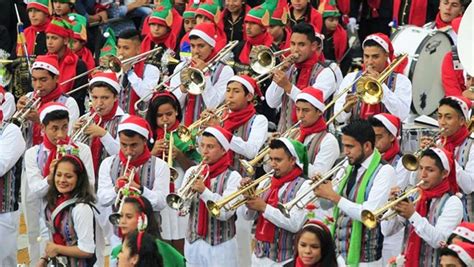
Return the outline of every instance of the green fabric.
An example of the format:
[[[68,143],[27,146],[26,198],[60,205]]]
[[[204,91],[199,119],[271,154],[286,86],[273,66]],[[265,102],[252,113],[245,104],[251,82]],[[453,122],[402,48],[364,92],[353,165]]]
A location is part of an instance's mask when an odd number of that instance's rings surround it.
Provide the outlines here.
[[[106,38],[104,45],[100,51],[100,57],[106,56],[107,55],[111,55],[116,56],[117,54],[117,50],[116,39],[114,31],[113,32],[112,28],[108,28],[104,33],[104,35]]]
[[[169,15],[169,14],[171,11],[171,9],[166,7],[162,7],[158,10],[156,10],[152,12],[151,17],[154,17],[162,20],[166,20]]]
[[[169,244],[164,241],[157,239],[156,238],[156,242],[158,249],[158,250],[163,259],[163,266],[166,267],[183,267],[186,265],[184,256],[179,253],[176,249]],[[122,248],[122,244],[119,245],[112,249],[111,254],[110,254],[112,259],[117,259],[118,257],[119,252],[120,254]]]
[[[201,9],[206,11],[214,16],[218,13],[220,9],[220,4],[218,3],[212,2],[210,3],[206,2],[199,5],[198,9]]]
[[[308,158],[306,146],[300,142],[296,140],[291,139],[287,139],[290,141],[294,148],[296,152],[298,159],[299,163],[303,165],[303,171],[306,176],[308,173],[308,164],[309,160]]]
[[[67,21],[63,19],[54,19],[49,22],[57,26],[67,29],[71,30],[72,29],[72,25]]]
[[[179,137],[177,132],[173,132],[174,138],[174,145],[181,151],[190,159],[196,162],[200,162],[201,160],[201,155],[197,152],[196,147],[195,138],[190,138],[192,139],[187,142],[183,142]],[[169,135],[171,134],[167,132],[166,139],[169,140]]]
[[[52,2],[66,3],[70,3],[73,4],[77,1],[73,0],[53,0]]]
[[[359,266],[361,247],[360,247],[362,236],[362,232],[363,226],[360,221],[352,220],[352,226],[348,254],[346,262],[349,266]],[[356,203],[360,204],[364,203],[367,186],[371,178],[378,166],[381,160],[381,155],[375,148],[374,155],[370,163],[368,168],[365,172],[358,190],[356,198]],[[352,171],[353,166],[350,165],[346,170],[346,172],[340,183],[338,195],[342,195],[343,191],[347,184],[349,175]],[[334,223],[331,228],[331,232],[333,236],[335,235],[336,225],[338,220],[339,214],[339,209],[336,205],[333,212]]]
[[[75,35],[79,35],[80,37],[83,41],[87,41],[87,31],[86,29],[87,25],[87,21],[86,17],[83,16],[76,13],[71,13],[67,16],[69,16],[69,18],[72,22],[72,29]]]
[[[29,3],[27,4],[35,3],[39,5],[43,6],[47,9],[49,9],[51,5],[50,1],[48,0],[31,0],[27,2]]]
[[[339,17],[340,15],[339,11],[335,10],[331,10],[329,11],[324,11],[323,14],[323,18],[330,17]]]

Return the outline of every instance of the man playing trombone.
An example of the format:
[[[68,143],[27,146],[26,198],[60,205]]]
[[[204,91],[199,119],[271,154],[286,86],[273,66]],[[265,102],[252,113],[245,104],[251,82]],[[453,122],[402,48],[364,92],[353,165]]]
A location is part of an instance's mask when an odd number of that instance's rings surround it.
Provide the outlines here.
[[[391,186],[395,179],[394,168],[383,162],[380,154],[375,147],[375,134],[370,124],[364,120],[355,120],[342,129],[342,137],[343,151],[348,160],[349,164],[343,174],[336,175],[339,184],[333,188],[332,183],[323,183],[314,190],[315,195],[328,201],[335,205],[333,215],[334,223],[332,227],[332,233],[336,241],[337,254],[344,259],[347,265],[370,266],[382,266],[382,238],[379,228],[370,229],[362,225],[362,210],[368,210],[373,211],[380,207],[387,202]],[[327,208],[325,201],[321,201],[321,207]]]

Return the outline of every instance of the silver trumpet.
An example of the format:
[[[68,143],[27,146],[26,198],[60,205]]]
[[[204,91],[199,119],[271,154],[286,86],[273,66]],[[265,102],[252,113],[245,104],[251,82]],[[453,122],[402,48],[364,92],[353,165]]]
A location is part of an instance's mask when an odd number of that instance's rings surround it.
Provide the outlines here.
[[[113,213],[109,216],[109,220],[114,226],[118,226],[119,224],[120,217],[123,207],[125,198],[129,196],[135,194],[133,193],[141,194],[141,193],[139,189],[131,186],[131,182],[133,181],[135,174],[136,169],[135,168],[129,169],[129,164],[131,160],[132,157],[129,155],[127,158],[127,160],[122,176],[124,176],[128,173],[129,173],[127,177],[128,179],[128,183],[118,190],[116,198],[113,207],[119,207],[117,211]]]
[[[89,140],[89,135],[85,134],[85,130],[90,126],[95,123],[94,119],[97,115],[99,119],[97,124],[100,124],[103,118],[96,112],[101,110],[100,109],[96,109],[98,110],[91,114],[86,114],[80,117],[78,120],[82,123],[80,128],[76,129],[71,135],[71,139],[73,143],[78,143],[76,142],[85,143]]]
[[[36,98],[33,96],[32,97],[28,99],[28,101],[22,109],[16,111],[13,115],[9,120],[9,122],[14,124],[21,128],[25,126],[26,121],[26,117],[30,111],[37,108],[41,100],[41,96]]]
[[[278,203],[277,207],[283,215],[289,218],[290,216],[290,212],[295,206],[299,209],[304,209],[308,203],[314,202],[318,197],[314,196],[305,202],[302,202],[305,197],[309,194],[313,193],[314,189],[327,181],[331,181],[329,179],[341,169],[343,168],[347,160],[347,158],[337,164],[330,170],[323,175],[320,179],[313,181],[308,189],[297,195],[296,195],[294,199],[284,204],[282,203]],[[335,182],[338,183],[339,181]],[[318,177],[313,177],[316,178]]]

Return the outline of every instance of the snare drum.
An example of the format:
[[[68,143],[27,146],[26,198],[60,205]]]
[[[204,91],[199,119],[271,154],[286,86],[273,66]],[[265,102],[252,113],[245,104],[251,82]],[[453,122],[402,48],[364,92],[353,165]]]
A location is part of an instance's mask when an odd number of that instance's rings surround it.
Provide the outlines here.
[[[412,111],[420,115],[431,115],[436,111],[440,100],[444,97],[444,91],[441,80],[441,70],[443,58],[447,52],[451,50],[452,43],[448,35],[444,32],[412,26],[402,26],[391,37],[395,54],[407,53],[409,55],[408,59],[408,63],[403,72],[410,80],[412,84]]]
[[[423,126],[409,125],[404,125],[402,130],[400,150],[403,154],[416,152],[420,147],[421,138],[425,136],[432,137],[436,135],[439,131],[439,128],[428,128]]]

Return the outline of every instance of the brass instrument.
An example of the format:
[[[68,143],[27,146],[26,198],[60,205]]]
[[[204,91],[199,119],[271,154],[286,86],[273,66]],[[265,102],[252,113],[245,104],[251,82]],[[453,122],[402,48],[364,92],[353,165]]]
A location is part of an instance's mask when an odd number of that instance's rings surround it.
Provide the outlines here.
[[[277,52],[274,52],[269,48],[263,45],[260,45],[252,47],[249,57],[251,62],[250,66],[253,71],[258,74],[262,74],[270,72],[274,68],[276,64],[276,58],[290,51],[290,48],[285,49]]]
[[[236,209],[244,204],[250,199],[259,195],[266,191],[271,187],[271,183],[260,189],[257,189],[258,185],[265,180],[269,180],[274,173],[274,169],[268,173],[263,175],[249,184],[243,186],[233,193],[227,196],[220,200],[215,202],[211,200],[207,201],[206,205],[210,214],[215,217],[220,217],[220,211],[223,207],[227,211],[237,210]],[[241,196],[245,197],[239,200],[233,204],[229,207],[225,206]]]
[[[77,120],[81,122],[81,127],[73,131],[71,135],[71,139],[73,143],[78,143],[76,142],[85,143],[89,140],[89,136],[85,134],[85,130],[90,126],[95,123],[94,119],[97,115],[99,118],[99,120],[97,124],[100,124],[102,121],[102,117],[96,111],[100,111],[99,107],[94,113],[90,114],[86,114],[82,116]]]
[[[339,171],[344,168],[344,164],[347,162],[347,158],[335,165],[332,169],[327,172],[318,180],[314,179],[309,188],[301,193],[295,196],[293,200],[284,204],[279,202],[277,207],[284,216],[288,218],[290,217],[290,212],[295,206],[299,209],[304,209],[308,203],[314,202],[318,197],[314,196],[303,203],[303,199],[313,192],[317,187],[326,182],[329,181],[331,177]],[[339,179],[333,186],[338,184],[340,181]],[[298,205],[301,201],[302,205]]]
[[[243,167],[245,170],[247,174],[251,176],[255,174],[255,169],[254,167],[262,161],[266,155],[270,152],[270,148],[269,145],[267,145],[259,151],[259,153],[252,160],[248,161],[244,159],[239,159],[240,163]],[[283,133],[282,137],[289,138],[295,138],[296,136],[299,132],[299,126],[301,122],[301,121],[296,122],[293,126],[289,128]]]
[[[170,171],[170,178],[171,182],[173,182],[177,179],[179,175],[177,171],[173,166],[173,159],[172,155],[173,151],[173,147],[174,139],[173,132],[170,132],[168,150],[167,155],[165,150],[163,150],[162,155],[162,159],[167,161],[168,166]],[[168,124],[164,124],[164,138],[166,139],[167,130]]]
[[[26,121],[26,117],[30,111],[37,108],[41,100],[41,96],[36,98],[33,96],[32,97],[28,99],[27,103],[25,105],[22,109],[16,111],[9,120],[9,122],[14,124],[21,128],[25,126]]]
[[[167,203],[169,207],[178,211],[179,211],[181,216],[183,216],[189,213],[189,209],[192,199],[196,196],[196,192],[192,188],[194,184],[197,180],[201,178],[205,181],[208,177],[210,172],[206,172],[206,174],[203,178],[201,174],[208,166],[205,162],[204,164],[205,158],[192,172],[189,177],[185,186],[181,188],[175,193],[170,193],[166,198]]]
[[[399,65],[407,58],[408,54],[403,54],[395,59],[379,76],[377,79],[366,75],[366,71],[362,75],[356,79],[339,94],[333,98],[331,102],[326,105],[325,111],[331,106],[335,104],[338,99],[343,95],[350,91],[354,84],[356,84],[356,95],[360,99],[365,103],[370,105],[377,104],[381,102],[383,97],[383,92],[382,85],[384,82],[395,69]],[[332,123],[338,115],[342,113],[348,106],[346,103],[342,108],[330,118],[327,122],[328,125]]]
[[[299,55],[300,54],[295,53],[291,54],[282,60],[279,64],[271,68],[269,68],[267,72],[262,73],[254,78],[258,85],[269,79],[273,76],[273,72],[276,70],[282,70],[282,68],[288,64],[292,64],[298,59]]]
[[[423,148],[418,149],[417,151],[412,154],[404,154],[401,159],[404,168],[410,171],[416,171],[419,167],[419,162],[420,158],[424,151],[425,151],[435,144],[439,138],[440,135],[446,130],[445,128],[441,128],[439,132],[433,138],[430,143]]]
[[[419,192],[420,188],[419,188],[425,181],[420,181],[416,186],[406,191],[395,199],[390,201],[386,203],[386,205],[372,212],[369,210],[363,210],[361,214],[361,222],[368,228],[372,229],[376,227],[378,222],[389,219],[396,215],[396,212],[391,212],[386,214],[388,210],[395,206],[399,203],[409,198],[414,196],[415,194]],[[412,201],[415,203],[422,197],[421,196],[417,196],[419,197]]]

